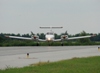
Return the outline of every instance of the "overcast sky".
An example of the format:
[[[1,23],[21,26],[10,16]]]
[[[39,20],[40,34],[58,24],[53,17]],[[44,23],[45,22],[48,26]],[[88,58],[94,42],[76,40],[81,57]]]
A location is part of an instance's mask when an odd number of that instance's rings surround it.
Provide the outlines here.
[[[0,33],[18,33],[23,34],[30,33],[30,31],[33,31],[35,33],[45,33],[50,30],[45,29],[41,29],[38,27],[43,26],[63,26],[63,29],[56,29],[52,30],[59,34],[60,33],[65,32],[67,30],[69,34],[74,34],[82,32],[83,30],[87,32],[88,33],[100,33],[100,0],[0,0]]]

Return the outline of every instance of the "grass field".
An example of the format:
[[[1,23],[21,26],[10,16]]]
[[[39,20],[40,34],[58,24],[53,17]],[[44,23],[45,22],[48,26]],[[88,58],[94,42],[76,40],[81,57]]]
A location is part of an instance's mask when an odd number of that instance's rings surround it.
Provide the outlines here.
[[[36,64],[31,65],[26,67],[20,68],[9,68],[8,66],[8,68],[4,70],[0,70],[0,73],[100,73],[100,56],[94,56],[96,57],[81,58],[75,58],[67,60],[64,60],[56,62],[48,62],[50,61],[46,62],[40,62]]]

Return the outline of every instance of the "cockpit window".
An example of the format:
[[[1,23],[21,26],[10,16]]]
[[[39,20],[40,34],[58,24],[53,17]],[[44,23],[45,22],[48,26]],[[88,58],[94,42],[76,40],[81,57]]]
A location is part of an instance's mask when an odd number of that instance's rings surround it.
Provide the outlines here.
[[[52,32],[48,32],[47,35],[53,35],[53,33]]]
[[[53,33],[49,33],[52,35],[53,35]]]
[[[48,31],[47,36],[49,33]]]

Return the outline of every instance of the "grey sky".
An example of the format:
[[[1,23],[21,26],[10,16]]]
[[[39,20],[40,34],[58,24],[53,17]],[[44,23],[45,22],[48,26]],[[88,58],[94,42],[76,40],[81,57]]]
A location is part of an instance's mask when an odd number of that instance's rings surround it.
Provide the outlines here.
[[[23,34],[26,33],[30,33],[30,31],[33,31],[35,33],[43,33],[41,32],[47,33],[45,32],[49,30],[43,29],[39,29],[40,26],[62,26],[65,28],[61,29],[55,29],[54,31],[57,33],[61,33],[66,31],[67,30],[69,34],[74,34],[79,33],[84,30],[85,31],[88,33],[100,33],[100,0],[0,0],[0,33],[19,33]]]

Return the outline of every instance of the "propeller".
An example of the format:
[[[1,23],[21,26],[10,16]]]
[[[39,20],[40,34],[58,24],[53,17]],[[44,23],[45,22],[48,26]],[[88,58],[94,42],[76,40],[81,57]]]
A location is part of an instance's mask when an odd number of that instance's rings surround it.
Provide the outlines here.
[[[31,30],[31,35],[35,35],[34,34]]]
[[[31,31],[32,38],[34,39],[38,39],[38,36],[36,35]]]
[[[66,30],[65,35],[68,35],[68,32]]]

